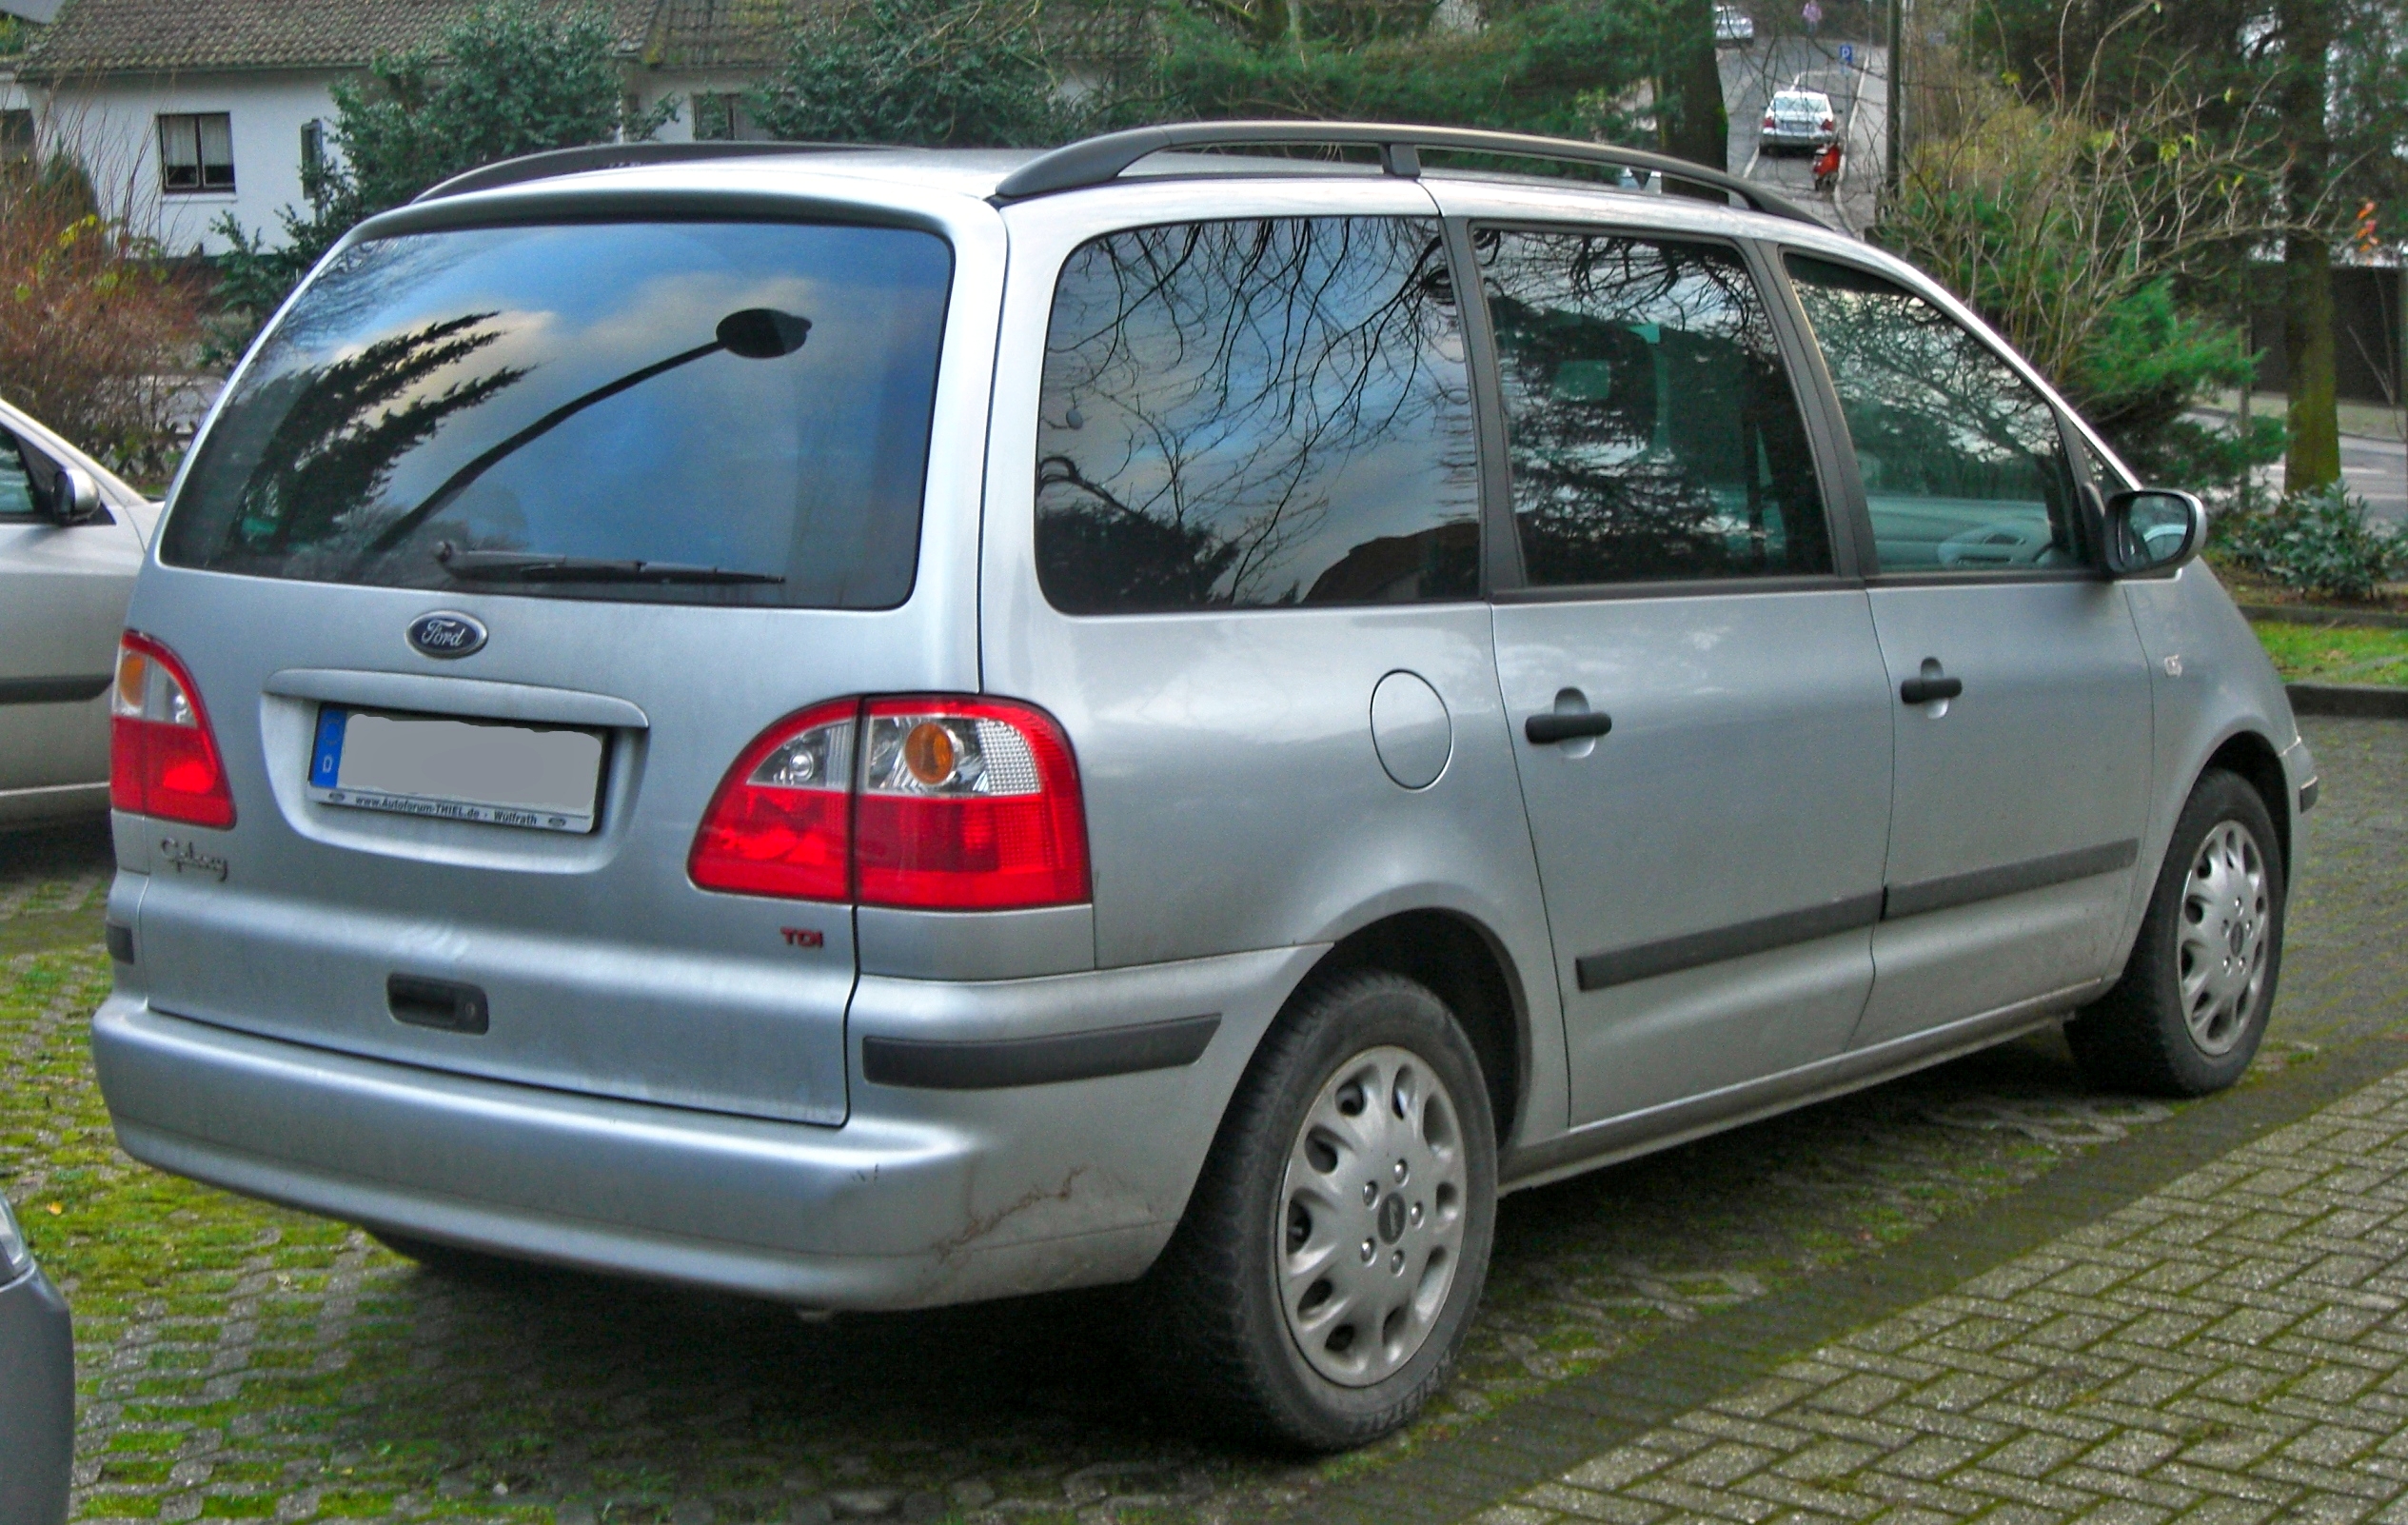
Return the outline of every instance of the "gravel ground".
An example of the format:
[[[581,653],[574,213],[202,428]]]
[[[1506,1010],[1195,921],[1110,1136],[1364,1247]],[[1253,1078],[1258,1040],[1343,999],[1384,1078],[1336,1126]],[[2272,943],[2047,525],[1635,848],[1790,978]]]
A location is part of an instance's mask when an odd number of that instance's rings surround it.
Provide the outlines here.
[[[695,1522],[850,1518],[1182,1521],[1253,1518],[1278,1505],[1375,1482],[1382,1462],[1468,1424],[1510,1420],[1513,1401],[1710,1312],[1797,1282],[2173,1115],[2161,1104],[2084,1094],[2059,1040],[2036,1039],[1805,1112],[1506,1200],[1489,1296],[1458,1381],[1414,1430],[1364,1455],[1307,1465],[1199,1439],[1175,1399],[1140,1391],[1119,1354],[1145,1333],[1110,1293],[806,1325],[778,1307],[548,1272],[465,1282],[426,1275],[351,1231],[150,1173],[116,1152],[91,1081],[81,1029],[109,978],[96,941],[107,837],[89,831],[0,842],[0,1177],[77,1312],[83,1402],[79,1517],[477,1518]],[[2395,1019],[2408,892],[2408,727],[2378,722],[2310,722],[2327,782],[2296,905],[2284,1002],[2260,1069],[2312,1061],[2319,1045]]]

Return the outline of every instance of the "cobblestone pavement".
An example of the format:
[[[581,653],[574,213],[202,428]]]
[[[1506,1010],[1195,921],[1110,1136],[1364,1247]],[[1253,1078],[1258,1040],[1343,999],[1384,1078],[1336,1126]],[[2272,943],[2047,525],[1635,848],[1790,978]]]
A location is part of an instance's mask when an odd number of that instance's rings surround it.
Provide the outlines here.
[[[81,1517],[432,1517],[701,1522],[873,1517],[979,1521],[1251,1519],[1355,1488],[1458,1436],[1510,1425],[1518,1401],[1845,1267],[2167,1122],[2176,1108],[2083,1093],[2059,1042],[2033,1040],[1681,1150],[1507,1199],[1490,1296],[1457,1383],[1408,1435],[1361,1456],[1304,1466],[1200,1440],[1174,1402],[1150,1402],[1122,1371],[1125,1307],[1110,1294],[804,1326],[778,1307],[542,1272],[482,1284],[426,1276],[349,1229],[223,1196],[138,1167],[116,1151],[89,1078],[81,1027],[109,978],[96,942],[106,835],[0,841],[0,1178],[77,1310],[83,1403],[77,1507]],[[2326,1046],[2400,1021],[2408,884],[2408,726],[2336,720],[2310,723],[2327,781],[2298,894],[2283,1003],[2254,1085],[2314,1069]]]
[[[1940,1525],[1979,1515],[2007,1525],[2075,1519],[2142,1525],[2172,1519],[2247,1525],[2277,1517],[2332,1524],[2408,1519],[2408,1073],[2391,1077],[1952,1292],[1851,1335],[1475,1517],[1479,1525],[1539,1525],[1573,1519],[1642,1525],[1676,1519]]]

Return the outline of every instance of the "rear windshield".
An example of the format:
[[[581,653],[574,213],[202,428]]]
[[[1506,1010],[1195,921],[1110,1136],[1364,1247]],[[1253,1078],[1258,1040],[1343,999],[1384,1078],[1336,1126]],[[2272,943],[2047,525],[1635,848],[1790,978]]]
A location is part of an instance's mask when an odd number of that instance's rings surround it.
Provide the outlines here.
[[[573,598],[830,607],[889,607],[907,598],[913,580],[951,249],[926,231],[857,226],[694,222],[492,228],[411,234],[360,244],[322,273],[267,337],[208,435],[170,510],[161,554],[171,564],[286,579]]]

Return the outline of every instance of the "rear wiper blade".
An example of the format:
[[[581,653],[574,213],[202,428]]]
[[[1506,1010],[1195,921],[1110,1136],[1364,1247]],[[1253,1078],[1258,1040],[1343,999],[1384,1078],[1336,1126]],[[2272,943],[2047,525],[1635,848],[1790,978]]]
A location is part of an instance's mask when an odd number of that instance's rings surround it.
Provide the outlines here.
[[[465,581],[541,583],[560,582],[762,584],[782,584],[787,580],[781,575],[666,562],[606,559],[503,551],[459,550],[446,544],[437,548],[436,559],[454,577]]]

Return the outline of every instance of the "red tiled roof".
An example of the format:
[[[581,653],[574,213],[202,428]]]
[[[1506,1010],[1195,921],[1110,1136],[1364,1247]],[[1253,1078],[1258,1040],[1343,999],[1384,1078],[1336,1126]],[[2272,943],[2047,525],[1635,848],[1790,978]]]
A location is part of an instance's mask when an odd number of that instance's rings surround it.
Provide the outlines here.
[[[479,0],[69,0],[26,59],[25,75],[49,79],[98,74],[298,69],[348,69],[363,67],[375,56],[432,45],[448,26],[472,11]],[[594,0],[613,24],[625,57],[653,64],[753,65],[773,62],[777,50],[760,37],[786,14],[787,0]]]

